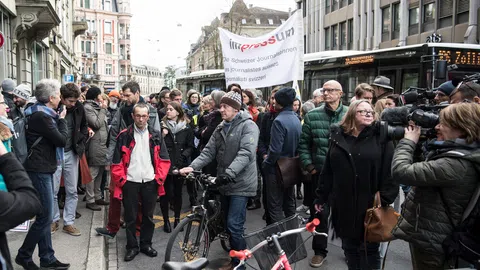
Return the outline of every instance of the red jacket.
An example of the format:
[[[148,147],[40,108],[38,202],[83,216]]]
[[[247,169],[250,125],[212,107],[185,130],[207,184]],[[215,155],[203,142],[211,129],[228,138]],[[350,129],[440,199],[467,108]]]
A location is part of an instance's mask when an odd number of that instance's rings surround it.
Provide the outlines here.
[[[122,198],[122,188],[127,180],[127,172],[130,161],[132,151],[135,146],[134,131],[133,124],[126,129],[121,131],[118,135],[112,162],[111,170],[112,182],[114,182],[114,198],[121,200]],[[165,195],[164,182],[167,176],[170,166],[170,162],[167,148],[163,139],[159,132],[155,131],[149,127],[150,148],[150,152],[152,163],[155,173],[155,179],[158,184],[158,195],[161,196]]]

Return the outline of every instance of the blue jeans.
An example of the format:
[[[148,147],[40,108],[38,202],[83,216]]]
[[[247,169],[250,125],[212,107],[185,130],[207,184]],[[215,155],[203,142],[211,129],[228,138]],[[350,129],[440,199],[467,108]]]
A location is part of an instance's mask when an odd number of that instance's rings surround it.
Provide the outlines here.
[[[60,186],[61,177],[63,172],[63,174],[65,191],[66,193],[63,215],[64,222],[64,226],[74,224],[78,200],[77,187],[79,175],[79,157],[72,151],[64,152],[64,165],[63,169],[58,165],[57,170],[54,175],[54,214],[53,221],[55,222],[60,219],[60,213],[58,205],[58,200],[57,196]]]
[[[230,236],[230,241],[231,249],[239,251],[246,249],[246,243],[243,237],[244,231],[244,226],[246,219],[246,207],[249,197],[241,196],[222,196],[222,207],[226,217],[226,226],[227,232]],[[236,259],[232,259],[232,264],[236,266],[239,262],[239,260],[235,258]]]
[[[38,243],[39,251],[39,255],[41,264],[49,264],[56,261],[52,245],[51,234],[51,226],[53,215],[53,178],[52,174],[27,172],[34,186],[38,193],[40,201],[42,205],[42,212],[36,216],[36,220],[30,228],[24,241],[18,252],[17,258],[20,260],[25,262],[32,261],[32,256],[36,246]]]

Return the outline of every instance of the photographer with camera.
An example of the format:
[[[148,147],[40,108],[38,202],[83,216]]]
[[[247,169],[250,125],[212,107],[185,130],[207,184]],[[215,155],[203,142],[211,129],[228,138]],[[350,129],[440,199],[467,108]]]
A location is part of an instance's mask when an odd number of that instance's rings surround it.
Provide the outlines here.
[[[440,111],[439,124],[436,125],[437,139],[428,143],[428,153],[426,157],[426,161],[414,163],[414,152],[420,137],[420,127],[414,126],[405,127],[405,134],[395,150],[392,165],[392,175],[399,183],[413,186],[412,190],[407,195],[399,222],[392,232],[395,237],[409,242],[413,265],[413,269],[433,269],[456,268],[456,258],[447,258],[442,243],[462,221],[462,216],[478,184],[480,165],[479,147],[480,143],[480,106],[472,103],[463,103],[461,104],[451,105]]]

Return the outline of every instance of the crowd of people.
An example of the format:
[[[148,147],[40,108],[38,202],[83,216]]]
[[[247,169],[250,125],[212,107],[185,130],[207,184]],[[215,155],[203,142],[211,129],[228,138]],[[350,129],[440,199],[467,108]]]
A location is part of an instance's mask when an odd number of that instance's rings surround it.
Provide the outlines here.
[[[63,232],[76,237],[82,233],[75,225],[79,195],[83,194],[87,210],[98,211],[109,205],[107,227],[95,229],[99,234],[113,239],[123,225],[127,236],[125,261],[132,261],[140,251],[150,257],[158,256],[152,246],[154,209],[158,201],[163,217],[163,231],[168,234],[180,223],[183,189],[186,185],[190,205],[196,205],[199,198],[194,183],[184,180],[188,173],[199,170],[217,177],[231,248],[242,251],[246,246],[243,236],[247,210],[264,209],[263,218],[268,226],[300,212],[321,220],[318,232],[327,232],[331,223],[337,237],[341,238],[348,269],[380,269],[385,250],[384,244],[364,242],[364,220],[367,209],[372,207],[375,193],[380,192],[382,206],[393,204],[402,189],[406,197],[399,222],[393,232],[396,237],[409,242],[414,269],[442,269],[459,263],[446,256],[442,248],[442,242],[460,221],[479,180],[480,114],[480,85],[470,82],[455,86],[451,81],[441,84],[436,90],[435,102],[439,104],[453,104],[441,110],[436,139],[419,143],[420,129],[413,123],[405,129],[405,138],[399,141],[391,141],[381,132],[380,117],[383,110],[401,105],[387,77],[379,76],[371,84],[359,83],[348,105],[344,104],[344,89],[338,81],[330,80],[314,91],[311,99],[303,103],[294,88],[276,86],[265,101],[262,92],[232,84],[225,91],[215,90],[207,95],[191,89],[187,93],[166,87],[159,92],[144,98],[138,83],[132,81],[106,94],[96,86],[78,86],[72,83],[61,85],[57,80],[43,79],[36,84],[33,98],[30,87],[8,79],[3,81],[0,99],[0,197],[0,212],[0,266],[12,269],[5,231],[34,216],[35,220],[13,260],[25,269],[40,269],[31,258],[38,244],[41,267],[49,269],[68,269],[70,264],[60,262],[55,256],[51,237],[61,226]],[[295,186],[284,187],[281,183],[279,159],[299,157],[302,169],[302,181]],[[327,238],[316,235],[311,243],[314,255],[310,260],[311,267],[321,267],[328,255]],[[421,143],[424,147],[423,162],[415,157],[417,147]],[[461,157],[452,154],[452,150],[463,150]],[[234,258],[226,270],[240,263]],[[173,211],[173,227],[170,222],[170,211]]]

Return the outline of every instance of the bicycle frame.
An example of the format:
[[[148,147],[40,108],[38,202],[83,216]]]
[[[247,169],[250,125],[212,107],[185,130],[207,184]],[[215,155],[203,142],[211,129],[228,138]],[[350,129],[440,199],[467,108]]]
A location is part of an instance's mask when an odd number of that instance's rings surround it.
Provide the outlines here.
[[[327,233],[319,233],[315,231],[315,227],[319,225],[320,221],[316,218],[311,222],[306,224],[306,226],[302,228],[294,229],[272,235],[258,244],[250,250],[236,251],[232,250],[230,253],[230,256],[240,259],[240,263],[233,269],[236,270],[240,266],[244,265],[246,260],[251,258],[254,252],[268,244],[273,244],[274,250],[279,257],[277,261],[272,268],[272,270],[281,270],[279,269],[291,270],[291,266],[285,253],[280,244],[278,240],[289,235],[301,233],[307,231],[313,234],[328,237]]]

